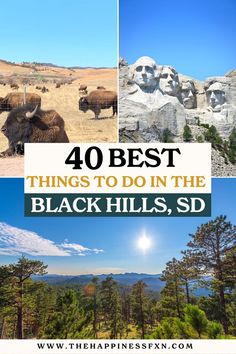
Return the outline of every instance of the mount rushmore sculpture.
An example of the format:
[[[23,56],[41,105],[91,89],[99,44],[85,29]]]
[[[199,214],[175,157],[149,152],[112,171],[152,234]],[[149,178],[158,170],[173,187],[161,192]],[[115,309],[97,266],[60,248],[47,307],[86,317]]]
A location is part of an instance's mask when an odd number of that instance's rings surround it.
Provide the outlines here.
[[[183,134],[184,126],[187,124],[191,126],[202,124],[214,125],[223,139],[227,139],[235,126],[236,128],[236,77],[234,71],[222,77],[213,77],[209,78],[203,83],[194,79],[178,73],[173,67],[164,65],[162,66],[157,64],[154,59],[145,56],[140,58],[133,65],[128,65],[124,60],[120,60],[120,85],[119,118],[120,132],[127,132],[134,133],[141,138],[140,141],[149,142],[161,141],[159,136],[163,130],[168,129],[172,134],[176,142],[181,141]]]

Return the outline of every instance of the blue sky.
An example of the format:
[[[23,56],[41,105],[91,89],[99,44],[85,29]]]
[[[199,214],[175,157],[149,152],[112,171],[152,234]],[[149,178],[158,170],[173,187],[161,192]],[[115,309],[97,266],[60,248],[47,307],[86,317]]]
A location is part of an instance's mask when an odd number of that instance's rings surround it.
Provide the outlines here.
[[[104,217],[90,218],[83,217],[67,218],[55,218],[51,217],[45,218],[23,217],[23,179],[0,179],[0,193],[1,197],[0,214],[0,264],[5,264],[16,262],[21,253],[32,259],[39,259],[48,264],[49,273],[65,274],[106,273],[112,272],[116,273],[133,272],[160,273],[164,267],[166,262],[173,257],[179,258],[181,250],[185,249],[185,245],[189,240],[189,233],[194,233],[199,225],[211,219],[206,217],[193,218],[183,217],[170,218],[166,217],[126,217],[108,218]],[[236,224],[235,202],[236,188],[236,179],[214,179],[212,189],[212,218],[221,214],[226,215],[232,223]],[[151,249],[145,254],[137,248],[137,242],[144,229],[152,243]]]
[[[143,1],[131,0],[120,0],[120,54],[131,64],[141,56],[146,55],[154,58],[158,64],[174,66],[177,71],[183,74],[188,75],[203,81],[206,77],[224,75],[228,70],[236,68],[236,0],[198,0],[194,1],[188,0],[147,0]]]
[[[1,8],[0,35],[1,39],[0,52],[0,59],[18,62],[29,61],[48,62],[64,66],[74,66],[113,67],[117,65],[117,5],[116,0],[44,0],[37,1],[27,0],[9,0],[7,1],[1,1]]]

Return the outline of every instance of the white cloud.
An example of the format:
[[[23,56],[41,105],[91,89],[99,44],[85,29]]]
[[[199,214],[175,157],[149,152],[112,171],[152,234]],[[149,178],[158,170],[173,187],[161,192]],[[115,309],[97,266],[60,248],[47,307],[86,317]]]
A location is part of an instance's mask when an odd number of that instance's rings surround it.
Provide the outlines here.
[[[93,249],[87,248],[79,244],[71,243],[65,243],[65,242],[60,246],[67,250],[69,250],[75,254],[79,255],[80,256],[84,256],[93,253],[97,254],[100,253],[105,252],[101,249],[96,249],[98,248]]]
[[[103,253],[105,251],[103,249],[99,249],[95,248],[94,250],[93,248],[94,253],[99,254],[99,253]]]
[[[72,243],[65,243],[58,245],[54,242],[41,236],[34,232],[14,227],[0,221],[0,255],[11,255],[15,256],[23,254],[26,254],[34,256],[73,256],[71,255],[85,256],[93,253],[97,254],[103,252],[103,250],[94,249],[90,249],[78,244]]]
[[[0,254],[9,255],[19,255],[23,253],[28,254],[35,256],[69,256],[70,254],[56,245],[53,241],[46,239],[34,232],[22,229],[17,228],[9,225],[5,223],[0,223]]]

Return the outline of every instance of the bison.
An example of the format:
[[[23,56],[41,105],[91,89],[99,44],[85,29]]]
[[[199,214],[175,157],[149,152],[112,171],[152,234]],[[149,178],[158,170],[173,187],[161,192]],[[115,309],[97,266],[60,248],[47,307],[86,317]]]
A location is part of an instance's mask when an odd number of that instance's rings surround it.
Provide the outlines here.
[[[79,91],[83,91],[87,90],[87,86],[83,84],[82,83],[79,87]]]
[[[113,109],[113,116],[118,113],[117,112],[117,93],[113,91],[101,90],[95,90],[90,92],[88,96],[82,97],[79,100],[79,110],[86,112],[89,110],[93,111],[95,115],[95,119],[97,119],[101,111],[101,109],[106,109],[112,107]]]
[[[0,114],[5,111],[10,111],[15,108],[22,106],[24,103],[24,93],[17,93],[13,92],[15,93],[10,93],[4,98],[0,97]],[[41,104],[41,98],[38,94],[32,93],[26,93],[25,97],[26,101],[26,104],[33,104],[34,106],[38,105],[40,108]]]
[[[19,85],[14,83],[10,85],[11,88],[15,90],[18,90],[19,89]]]
[[[103,86],[97,86],[97,90],[105,90],[107,89]]]
[[[79,86],[79,96],[83,96],[88,94],[87,86],[82,84]]]
[[[44,86],[41,88],[41,91],[42,93],[49,92],[49,89]]]
[[[79,97],[83,97],[88,94],[88,91],[86,90],[82,91],[79,91]]]
[[[65,124],[63,118],[54,110],[43,111],[39,107],[28,104],[14,109],[10,112],[4,124],[1,129],[1,132],[5,135],[8,140],[9,146],[7,150],[3,151],[0,155],[0,157],[9,156],[16,154],[23,151],[24,143],[55,143],[53,142],[62,143],[68,143],[69,141],[68,137],[65,131]]]

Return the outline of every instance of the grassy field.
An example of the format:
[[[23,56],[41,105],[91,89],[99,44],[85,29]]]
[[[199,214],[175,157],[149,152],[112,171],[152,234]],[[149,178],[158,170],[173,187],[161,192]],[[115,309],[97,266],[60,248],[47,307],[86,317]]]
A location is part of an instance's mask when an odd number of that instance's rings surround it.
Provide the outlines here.
[[[62,116],[65,121],[65,126],[70,142],[74,143],[93,142],[116,142],[118,138],[117,129],[117,117],[112,117],[112,108],[106,110],[102,110],[98,120],[94,120],[94,113],[91,111],[84,113],[78,109],[79,91],[78,89],[80,84],[85,84],[88,88],[88,92],[92,91],[98,86],[103,86],[109,90],[117,91],[117,69],[98,69],[89,68],[87,69],[72,69],[44,67],[37,68],[37,72],[30,74],[30,69],[19,66],[10,66],[0,62],[0,73],[6,78],[17,77],[17,81],[19,88],[16,92],[23,92],[24,86],[20,83],[21,77],[26,76],[33,81],[33,85],[26,85],[26,92],[38,93],[42,99],[42,110],[54,109]],[[23,166],[21,166],[21,172],[15,170],[9,166],[14,163],[12,159],[7,162],[8,158],[0,161],[0,175],[21,175]],[[9,84],[5,86],[0,85],[0,97],[5,97],[8,93],[13,92]],[[1,132],[0,134],[0,151],[5,150],[8,146],[7,140]],[[62,85],[60,88],[56,88],[55,79],[60,80],[67,80],[72,78],[74,81],[70,84]],[[8,114],[7,112],[3,112],[0,116],[0,128],[6,120]],[[45,86],[50,91],[43,93],[36,89],[36,85]],[[12,173],[4,168],[5,164],[7,169],[10,169]],[[47,79],[47,84],[41,81]],[[21,165],[24,162],[19,160]]]

